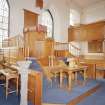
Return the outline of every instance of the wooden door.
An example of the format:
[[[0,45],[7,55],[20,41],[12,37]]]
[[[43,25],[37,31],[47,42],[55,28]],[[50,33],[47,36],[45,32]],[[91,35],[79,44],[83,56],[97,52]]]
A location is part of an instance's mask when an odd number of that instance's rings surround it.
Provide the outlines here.
[[[38,24],[38,14],[27,10],[24,10],[24,27],[29,27],[34,26]]]

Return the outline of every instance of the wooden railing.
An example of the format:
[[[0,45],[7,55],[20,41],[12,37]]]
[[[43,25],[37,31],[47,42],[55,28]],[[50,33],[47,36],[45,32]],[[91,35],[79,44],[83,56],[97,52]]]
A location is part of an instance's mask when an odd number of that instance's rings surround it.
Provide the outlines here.
[[[11,37],[7,39],[3,40],[3,44],[1,49],[0,50],[0,58],[2,55],[2,59],[1,61],[3,60],[3,62],[1,62],[1,64],[3,67],[11,69],[15,69],[10,66],[16,64],[17,61],[23,60],[26,58],[24,57],[29,57],[29,47],[25,46],[24,41],[24,37],[22,36],[17,36],[19,35],[12,37]],[[42,73],[40,72],[38,72],[34,70],[30,70],[29,72],[28,83],[28,100],[34,105],[41,105],[42,103],[42,99],[41,101],[42,97]]]
[[[65,54],[67,55],[68,51],[70,55],[71,53],[71,55],[79,57],[80,55],[80,51],[82,50],[71,43],[63,43],[57,42],[55,43],[54,44],[54,51],[56,52],[55,55],[56,56],[61,56]]]
[[[71,43],[69,43],[69,52],[73,55],[79,57],[80,55],[81,49],[77,47]]]
[[[2,54],[3,58],[3,60],[9,63],[10,64],[16,63],[18,60],[24,60],[25,58],[25,57],[29,56],[29,48],[25,47],[24,42],[24,37],[21,35],[15,35],[17,36],[9,37],[9,38],[2,41],[2,48],[0,50],[0,54]]]
[[[69,44],[67,43],[63,43],[58,42],[54,43],[54,49],[57,50],[69,50]]]

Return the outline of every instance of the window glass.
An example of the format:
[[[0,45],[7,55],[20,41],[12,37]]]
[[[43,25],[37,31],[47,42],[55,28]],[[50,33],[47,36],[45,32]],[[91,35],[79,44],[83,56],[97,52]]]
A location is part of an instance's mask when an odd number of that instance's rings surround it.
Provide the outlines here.
[[[0,47],[2,47],[2,40],[6,39],[7,37],[8,39],[8,28],[9,14],[9,6],[7,0],[0,0]]]
[[[49,10],[47,10],[43,12],[42,15],[42,25],[48,26],[47,27],[47,37],[51,37],[52,39],[53,35],[53,21],[52,16]]]

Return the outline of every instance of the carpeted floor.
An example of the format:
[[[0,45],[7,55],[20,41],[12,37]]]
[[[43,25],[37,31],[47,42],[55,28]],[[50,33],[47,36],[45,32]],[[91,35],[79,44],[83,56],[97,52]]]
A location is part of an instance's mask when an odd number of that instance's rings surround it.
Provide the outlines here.
[[[67,103],[72,99],[75,97],[76,97],[83,93],[97,84],[100,83],[102,87],[95,93],[85,99],[85,100],[78,104],[79,105],[105,105],[105,81],[89,81],[86,86],[75,86],[73,90],[71,91],[73,92],[70,92],[64,89],[59,89],[57,85],[58,84],[53,83],[53,88],[49,87],[51,86],[45,83],[44,82],[46,82],[45,78],[43,82],[44,87],[43,85],[43,103],[54,103],[58,104],[59,103],[63,104]],[[17,96],[16,93],[12,94],[9,95],[7,101],[4,94],[4,92],[5,92],[3,88],[5,87],[0,86],[0,105],[19,105],[20,99],[21,98]],[[29,105],[32,105],[30,102]]]
[[[43,84],[47,86],[43,86],[43,103],[47,103],[62,104],[67,104],[68,103],[73,99],[77,97],[91,89],[95,87],[99,84],[99,82],[94,80],[89,80],[86,84],[85,86],[81,86],[76,84],[73,88],[72,91],[66,90],[67,89],[62,89],[58,88],[56,83],[53,83],[53,87],[51,89],[50,85],[46,84],[47,82],[45,80],[45,78]]]
[[[10,94],[7,99],[8,100],[6,100],[4,88],[3,86],[0,86],[0,105],[19,105],[20,99],[16,94],[17,93]]]
[[[0,86],[0,105],[20,105],[20,96],[17,96],[16,93],[9,94],[7,100],[5,96],[5,91],[3,86]],[[28,105],[32,105],[29,101],[28,104]]]
[[[105,80],[99,80],[100,84],[101,84],[101,88],[95,92],[95,93],[88,97],[77,105],[105,105]]]

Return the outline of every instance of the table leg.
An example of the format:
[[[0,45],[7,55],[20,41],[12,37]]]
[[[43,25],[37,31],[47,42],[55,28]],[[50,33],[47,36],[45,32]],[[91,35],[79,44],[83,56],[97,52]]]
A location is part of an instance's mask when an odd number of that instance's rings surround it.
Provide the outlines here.
[[[68,75],[68,88],[71,92],[72,88],[72,75],[71,71]]]
[[[84,70],[84,82],[86,79],[86,70]]]
[[[6,77],[6,88],[5,86],[6,90],[6,98],[7,100],[8,92],[8,83],[9,81]]]
[[[19,83],[19,78],[17,76],[16,81],[16,92],[18,96],[18,83],[19,85],[18,81]]]
[[[55,72],[54,75],[54,80],[56,83],[57,79],[57,72]]]
[[[96,79],[96,64],[94,64],[93,67],[93,79]]]
[[[78,72],[75,72],[75,80],[77,84],[77,76]]]
[[[63,74],[61,70],[60,72],[60,88],[62,88],[63,82]]]

